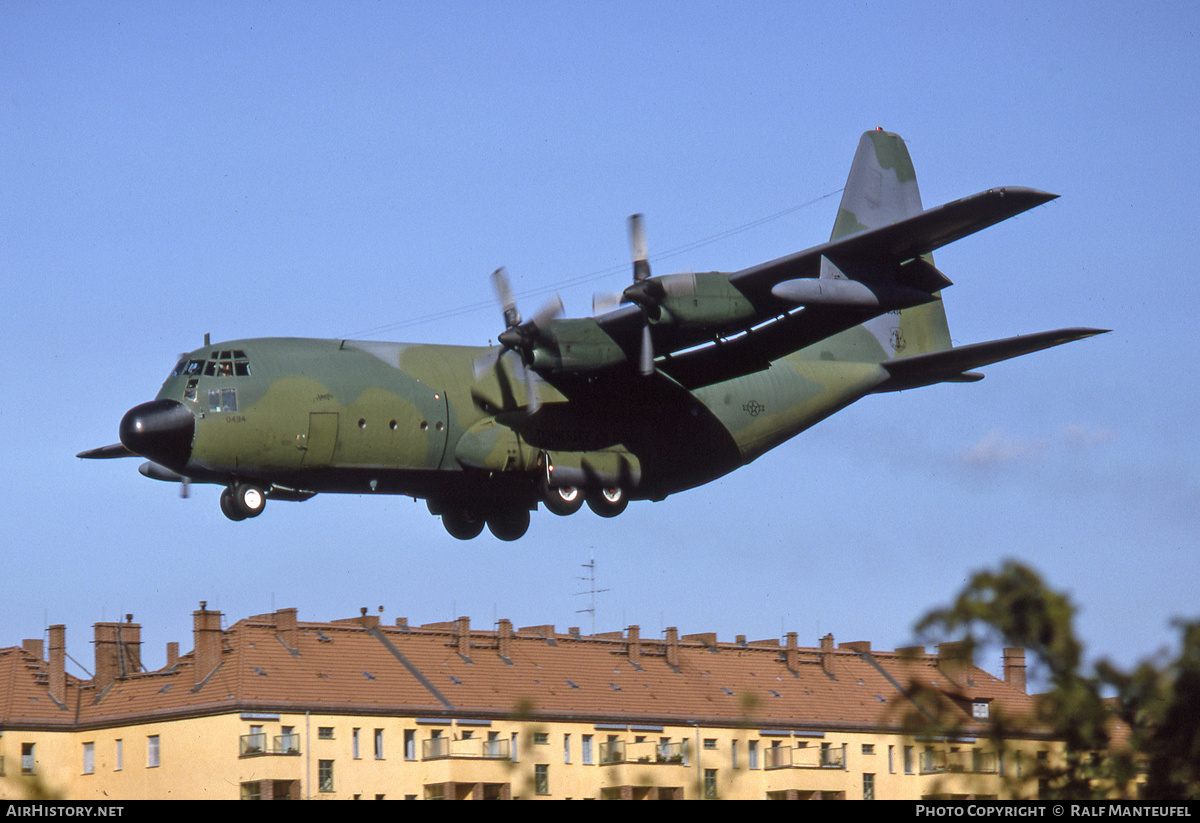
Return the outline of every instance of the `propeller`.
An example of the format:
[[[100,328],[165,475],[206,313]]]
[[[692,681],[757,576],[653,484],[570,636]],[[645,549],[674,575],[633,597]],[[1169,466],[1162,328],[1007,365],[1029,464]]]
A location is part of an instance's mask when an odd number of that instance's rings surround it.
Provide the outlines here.
[[[623,302],[633,303],[641,309],[643,317],[637,365],[640,375],[651,375],[654,371],[654,355],[650,324],[650,316],[657,316],[657,303],[665,294],[660,283],[649,279],[651,275],[644,226],[644,214],[638,213],[630,216],[628,220],[634,283],[618,295],[596,295],[593,299],[593,314],[599,314],[612,309]]]
[[[541,407],[537,388],[537,376],[532,367],[534,352],[541,338],[541,331],[549,322],[563,312],[562,300],[556,295],[531,318],[523,322],[503,266],[492,273],[492,283],[501,307],[506,328],[498,337],[499,345],[496,350],[476,360],[474,366],[475,377],[479,378],[490,369],[497,368],[501,357],[510,352],[518,356],[514,370],[526,385],[530,412],[535,412]]]

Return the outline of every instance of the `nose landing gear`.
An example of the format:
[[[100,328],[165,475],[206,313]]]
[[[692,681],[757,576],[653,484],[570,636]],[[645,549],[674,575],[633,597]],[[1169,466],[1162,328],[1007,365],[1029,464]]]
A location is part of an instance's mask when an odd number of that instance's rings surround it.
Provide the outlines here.
[[[230,520],[239,521],[249,518],[257,517],[265,509],[266,497],[265,492],[259,487],[252,484],[238,483],[226,488],[222,493],[220,499],[221,510]]]

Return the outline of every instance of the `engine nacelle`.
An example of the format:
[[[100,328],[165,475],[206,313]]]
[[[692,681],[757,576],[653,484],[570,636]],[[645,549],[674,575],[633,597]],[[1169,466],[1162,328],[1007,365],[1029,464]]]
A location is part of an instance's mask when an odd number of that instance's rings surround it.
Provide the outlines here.
[[[720,272],[672,274],[652,277],[628,287],[624,292],[624,299],[642,307],[651,323],[671,325],[683,329],[698,327],[717,330],[736,325],[756,317],[754,306],[730,281],[728,275]]]

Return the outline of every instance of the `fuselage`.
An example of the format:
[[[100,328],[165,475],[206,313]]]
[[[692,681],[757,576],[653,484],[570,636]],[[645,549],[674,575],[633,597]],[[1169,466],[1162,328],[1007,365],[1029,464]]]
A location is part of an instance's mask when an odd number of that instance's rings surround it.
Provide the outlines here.
[[[768,369],[689,392],[662,375],[632,376],[639,390],[569,398],[547,383],[534,383],[541,403],[531,412],[526,387],[506,357],[477,377],[477,363],[492,350],[474,347],[292,338],[245,339],[206,346],[184,357],[164,383],[155,402],[169,405],[178,422],[190,413],[191,443],[176,442],[158,454],[141,442],[136,450],[180,475],[201,482],[253,481],[277,491],[403,494],[432,500],[483,499],[509,500],[535,508],[546,461],[586,482],[590,476],[598,485],[621,483],[633,499],[656,499],[710,481],[746,463],[870,391],[883,380],[883,351],[872,335],[860,326],[774,363]]]

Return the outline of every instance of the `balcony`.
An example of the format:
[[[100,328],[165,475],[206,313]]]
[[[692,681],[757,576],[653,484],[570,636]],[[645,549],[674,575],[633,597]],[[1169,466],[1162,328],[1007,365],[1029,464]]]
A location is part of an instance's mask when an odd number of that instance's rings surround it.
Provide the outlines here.
[[[510,760],[510,741],[506,739],[454,739],[443,737],[422,740],[422,760],[465,759]]]
[[[268,748],[268,736],[264,733],[245,734],[239,737],[239,758],[275,755],[296,756],[300,754],[300,739],[299,734],[277,735],[270,738],[270,744]]]
[[[607,741],[599,744],[600,765],[611,765],[625,763],[673,765],[687,765],[688,757],[687,742],[665,743],[646,740],[632,743],[624,741]]]
[[[804,746],[779,746],[763,749],[764,765],[766,769],[784,769],[788,768],[805,769],[843,769],[845,765],[845,754],[844,747],[822,746],[820,748]]]
[[[998,759],[995,753],[972,749],[965,751],[950,751],[928,750],[920,753],[920,774],[962,773],[993,774],[998,773]]]

